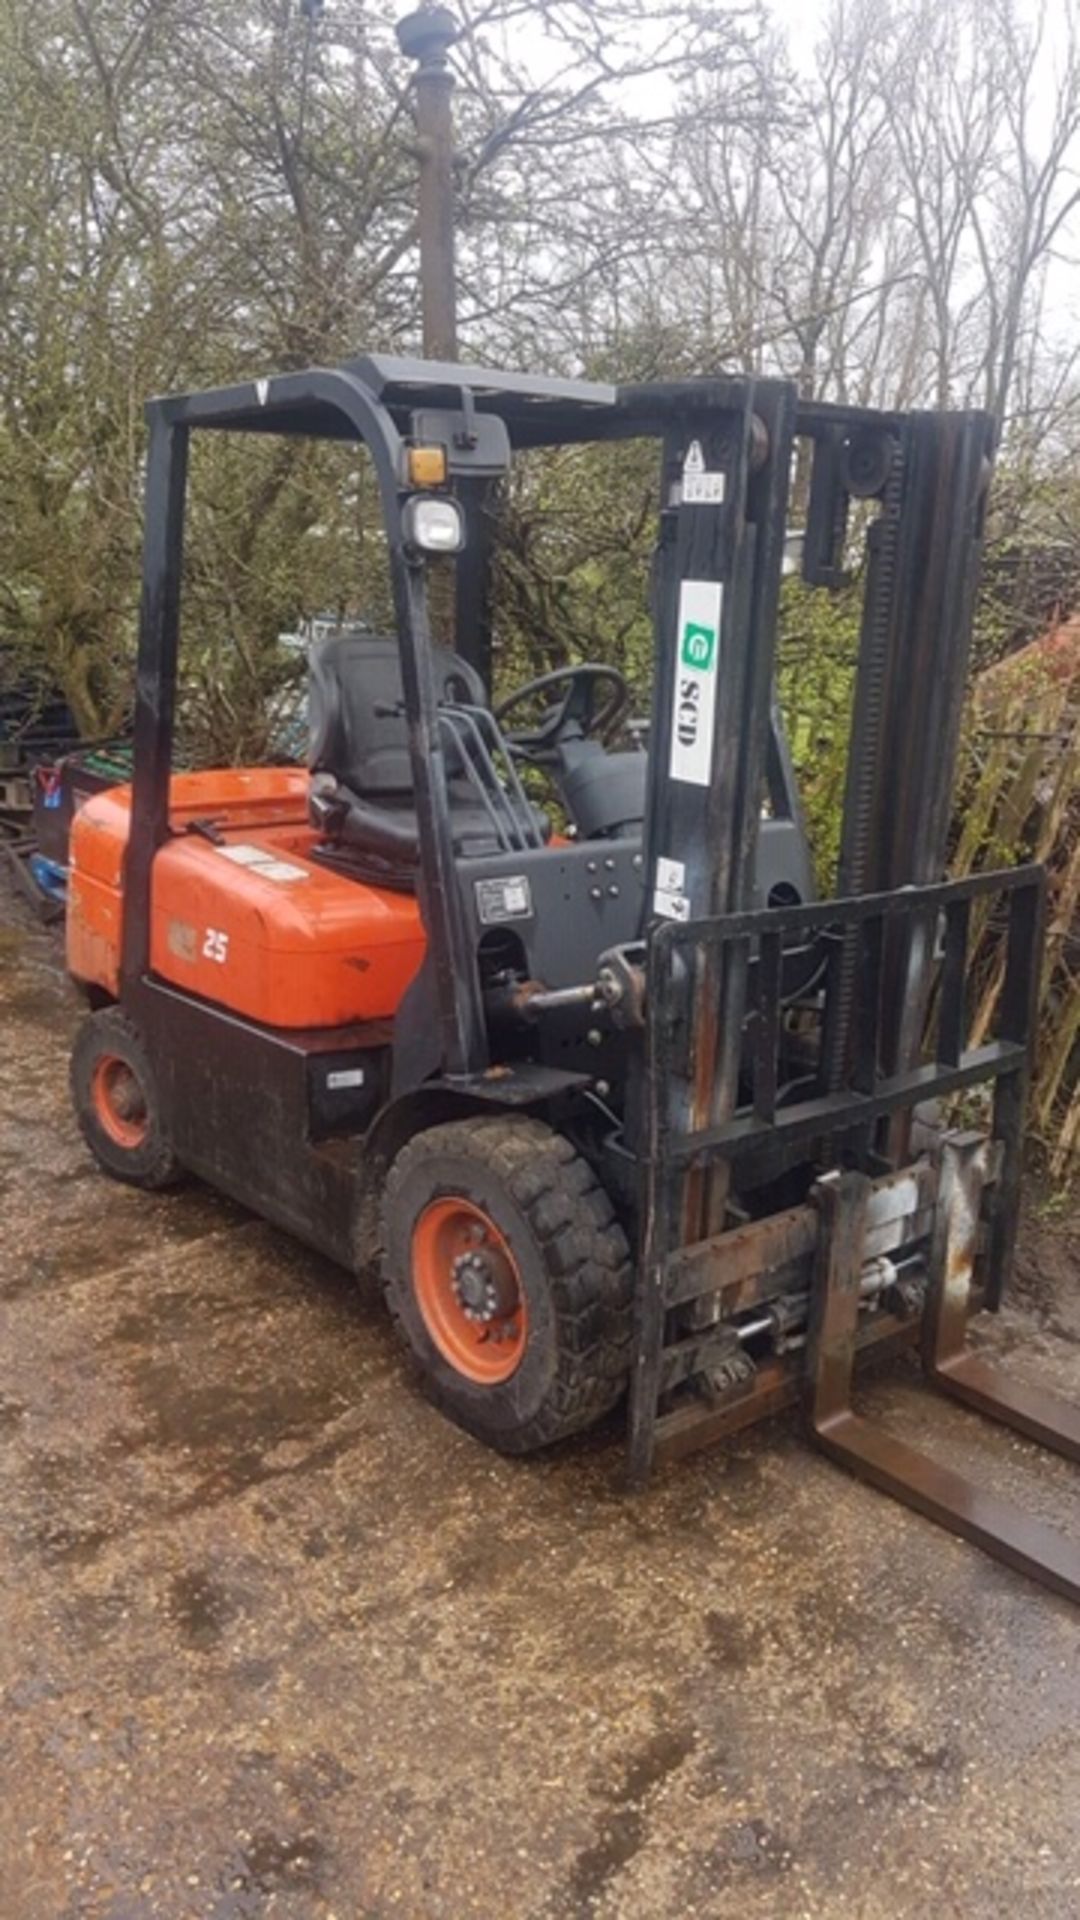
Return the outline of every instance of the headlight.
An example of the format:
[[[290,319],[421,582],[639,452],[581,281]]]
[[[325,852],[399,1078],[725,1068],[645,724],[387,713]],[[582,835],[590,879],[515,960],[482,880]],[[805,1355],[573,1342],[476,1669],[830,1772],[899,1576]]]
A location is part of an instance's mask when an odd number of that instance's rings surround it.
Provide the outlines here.
[[[465,545],[464,517],[457,502],[451,499],[414,496],[407,501],[403,513],[403,533],[407,545],[424,552],[439,553],[456,553]]]

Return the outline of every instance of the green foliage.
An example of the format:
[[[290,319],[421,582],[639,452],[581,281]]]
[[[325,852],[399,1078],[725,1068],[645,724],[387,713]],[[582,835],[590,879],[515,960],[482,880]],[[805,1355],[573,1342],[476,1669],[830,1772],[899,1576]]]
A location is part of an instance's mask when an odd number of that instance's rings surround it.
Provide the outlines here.
[[[1026,462],[1005,461],[997,469],[992,490],[982,574],[973,632],[972,670],[975,674],[995,664],[1080,607],[1080,479],[1070,466],[1039,471]]]
[[[834,595],[808,587],[796,576],[783,583],[778,638],[778,693],[803,802],[819,887],[828,894],[834,890],[842,817],[848,736],[850,727],[860,616],[860,587],[857,581]]]
[[[951,868],[959,876],[976,869],[1034,861],[1046,867],[1048,888],[1047,927],[1038,1010],[1037,1046],[1030,1101],[1030,1132],[1046,1151],[1052,1176],[1061,1177],[1074,1165],[1080,1145],[1080,974],[1076,962],[1080,897],[1080,620],[1063,624],[979,675],[973,686],[966,723]],[[984,914],[975,914],[969,990],[977,1038],[991,1030],[1003,987],[1007,962],[1003,929]]]
[[[494,589],[495,672],[500,689],[559,665],[597,659],[622,668],[645,704],[651,685],[652,632],[648,580],[656,532],[658,460],[654,443],[628,442],[604,446],[543,449],[517,460],[499,520]]]
[[[375,628],[393,627],[381,507],[369,460],[357,450],[297,439],[253,444],[250,437],[212,437],[196,439],[193,450],[182,621],[185,686],[181,713],[189,758],[203,764],[255,761],[266,755],[275,731],[280,696],[294,687],[304,661],[281,646],[280,635],[294,631],[313,613],[361,614]]]

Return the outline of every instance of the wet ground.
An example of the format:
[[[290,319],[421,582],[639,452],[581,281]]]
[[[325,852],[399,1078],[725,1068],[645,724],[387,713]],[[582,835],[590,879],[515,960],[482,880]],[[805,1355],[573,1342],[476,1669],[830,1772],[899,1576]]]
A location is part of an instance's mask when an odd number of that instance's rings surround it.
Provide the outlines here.
[[[416,1393],[370,1292],[199,1187],[152,1199],[108,1182],[94,1170],[68,1116],[65,1056],[77,1009],[64,984],[58,945],[0,901],[0,1920],[385,1920],[522,1920],[954,1916],[1080,1914],[1080,1614],[814,1458],[784,1421],[672,1471],[635,1503],[620,1494],[617,1428],[533,1464],[501,1462],[442,1422]],[[911,1364],[899,1362],[866,1392],[869,1409],[1053,1519],[1080,1529],[1076,1471],[919,1393]],[[1068,1221],[1028,1222],[1017,1306],[992,1331],[1012,1365],[1080,1395],[1080,1283]]]

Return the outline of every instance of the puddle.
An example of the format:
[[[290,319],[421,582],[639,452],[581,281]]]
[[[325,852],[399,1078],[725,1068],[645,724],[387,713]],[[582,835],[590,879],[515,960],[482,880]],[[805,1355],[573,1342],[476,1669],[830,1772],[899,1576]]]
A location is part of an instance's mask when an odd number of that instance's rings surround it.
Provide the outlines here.
[[[0,1394],[0,1438],[4,1438],[16,1430],[25,1416],[26,1407],[14,1400]]]
[[[206,1569],[191,1569],[175,1577],[170,1584],[168,1610],[184,1644],[194,1651],[207,1652],[219,1645],[226,1627],[235,1616],[236,1608],[223,1586]]]
[[[296,1904],[297,1895],[322,1895],[326,1848],[311,1831],[283,1838],[266,1829],[254,1833],[222,1877],[223,1889],[208,1912],[207,1920],[253,1920],[268,1910],[298,1916],[311,1910],[306,1900],[302,1908]],[[318,1911],[324,1911],[320,1900]]]
[[[304,1834],[292,1839],[281,1839],[268,1831],[256,1835],[243,1855],[246,1875],[252,1888],[264,1893],[272,1893],[285,1887],[316,1887],[320,1867],[326,1851],[313,1834]]]
[[[312,1437],[346,1408],[343,1399],[325,1381],[308,1386],[287,1379],[245,1386],[234,1380],[222,1385],[194,1381],[175,1365],[151,1357],[134,1366],[132,1379],[148,1420],[149,1437],[163,1448],[232,1449],[243,1451],[257,1447],[262,1454],[285,1439]]]
[[[636,1754],[629,1755],[622,1782],[606,1790],[613,1809],[602,1821],[597,1839],[580,1853],[574,1863],[567,1889],[570,1905],[561,1907],[557,1898],[552,1911],[575,1915],[588,1910],[646,1843],[647,1837],[647,1812],[641,1802],[685,1761],[694,1747],[694,1734],[690,1726],[660,1729]]]

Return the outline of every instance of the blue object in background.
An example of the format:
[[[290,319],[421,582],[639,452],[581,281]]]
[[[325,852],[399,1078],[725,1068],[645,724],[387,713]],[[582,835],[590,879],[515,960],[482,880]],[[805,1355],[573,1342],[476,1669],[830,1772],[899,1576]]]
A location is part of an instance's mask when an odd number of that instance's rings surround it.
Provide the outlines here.
[[[32,853],[29,858],[29,868],[38,887],[45,896],[62,904],[66,901],[67,883],[67,868],[38,853]]]

